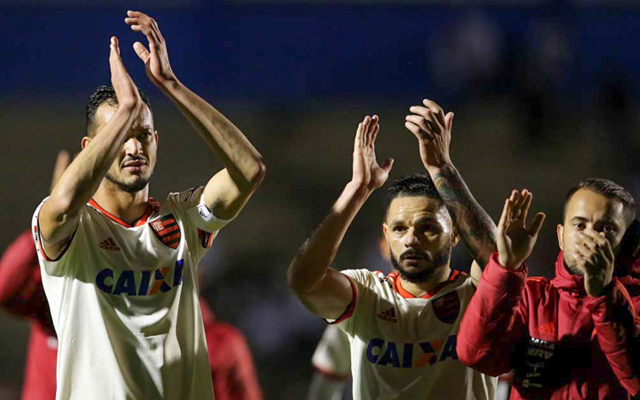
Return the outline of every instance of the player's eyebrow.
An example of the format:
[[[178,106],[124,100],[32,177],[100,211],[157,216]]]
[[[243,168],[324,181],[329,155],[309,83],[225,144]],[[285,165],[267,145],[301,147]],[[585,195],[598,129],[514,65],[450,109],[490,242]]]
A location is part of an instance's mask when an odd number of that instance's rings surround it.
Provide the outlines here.
[[[151,125],[139,125],[133,128],[133,130],[137,132],[153,133],[154,130],[153,129]]]
[[[597,223],[602,224],[606,224],[611,225],[617,228],[620,228],[620,226],[613,220],[607,218],[603,218],[596,221]]]
[[[584,217],[578,216],[573,216],[570,220],[570,221],[575,222],[587,222],[588,220],[589,219]]]
[[[439,220],[433,215],[428,215],[424,216],[421,216],[413,222],[416,224],[420,224],[433,222],[437,222]]]
[[[394,219],[393,219],[390,224],[392,226],[400,225],[404,225],[406,224],[404,219],[398,218]]]

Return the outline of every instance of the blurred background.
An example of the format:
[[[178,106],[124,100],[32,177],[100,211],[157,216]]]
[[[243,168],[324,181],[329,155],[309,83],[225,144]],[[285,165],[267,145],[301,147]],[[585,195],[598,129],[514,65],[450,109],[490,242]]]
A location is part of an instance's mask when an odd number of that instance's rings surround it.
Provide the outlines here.
[[[534,194],[533,210],[547,212],[546,226],[529,263],[533,275],[551,276],[558,249],[555,232],[566,191],[584,177],[606,177],[626,186],[636,196],[640,190],[638,152],[640,61],[640,4],[635,0],[148,0],[137,1],[35,0],[0,0],[0,31],[2,38],[0,73],[1,219],[0,248],[5,248],[29,223],[34,209],[47,193],[57,150],[78,151],[84,131],[85,100],[97,85],[109,83],[109,36],[119,36],[124,60],[135,82],[150,96],[160,137],[159,162],[151,186],[152,197],[162,200],[169,193],[202,184],[221,167],[195,132],[166,98],[149,82],[131,44],[144,38],[130,31],[123,21],[127,9],[139,9],[155,17],[167,42],[173,68],[181,81],[214,105],[239,126],[266,158],[268,172],[264,183],[238,219],[221,232],[203,263],[207,284],[203,291],[219,319],[236,325],[245,334],[252,351],[265,399],[304,399],[312,373],[310,359],[325,324],[302,307],[285,286],[285,269],[309,233],[323,218],[351,176],[352,141],[356,126],[365,114],[379,114],[382,127],[377,146],[378,158],[395,157],[391,179],[423,170],[414,136],[403,127],[408,108],[430,97],[455,114],[451,157],[479,202],[497,221],[503,200],[512,188],[529,188]],[[336,261],[336,268],[389,269],[377,251],[386,196],[383,188],[372,196],[350,229]],[[19,399],[29,330],[27,322],[0,313],[0,400]],[[453,266],[467,271],[471,260],[462,244],[453,256]]]

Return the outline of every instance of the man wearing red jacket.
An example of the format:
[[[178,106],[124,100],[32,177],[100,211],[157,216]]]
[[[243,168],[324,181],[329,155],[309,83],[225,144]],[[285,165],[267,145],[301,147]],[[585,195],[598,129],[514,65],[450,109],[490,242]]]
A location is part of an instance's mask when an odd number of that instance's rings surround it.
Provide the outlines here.
[[[32,321],[22,394],[22,400],[55,400],[56,383],[57,340],[43,286],[36,252],[30,231],[26,230],[16,238],[5,251],[0,259],[0,307],[14,316],[30,319]],[[217,349],[209,352],[209,361],[216,400],[262,400],[262,394],[256,375],[251,355],[245,339],[241,332],[233,326],[217,321],[213,313],[202,297],[200,303],[208,349]],[[52,188],[69,164],[69,155],[63,151],[58,154],[52,181]]]
[[[563,223],[556,228],[561,251],[557,259],[555,279],[527,278],[528,271],[523,262],[529,255],[537,238],[524,223],[532,196],[526,190],[507,199],[498,229],[498,253],[494,253],[484,271],[476,293],[469,304],[458,334],[457,353],[463,363],[487,374],[498,375],[513,369],[515,373],[511,399],[623,399],[636,398],[640,395],[638,332],[638,311],[640,307],[640,265],[632,262],[638,243],[638,224],[635,220],[636,206],[633,198],[623,187],[604,179],[586,179],[570,190],[566,198]]]

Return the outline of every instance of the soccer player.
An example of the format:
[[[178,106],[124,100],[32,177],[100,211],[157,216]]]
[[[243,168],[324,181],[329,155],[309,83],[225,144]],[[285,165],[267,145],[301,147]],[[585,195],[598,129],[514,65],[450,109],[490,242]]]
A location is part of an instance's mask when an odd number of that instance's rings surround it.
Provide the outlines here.
[[[394,162],[390,158],[381,165],[377,164],[374,144],[379,130],[378,117],[367,116],[358,127],[355,138],[352,177],[328,215],[303,246],[288,270],[288,284],[306,307],[329,322],[337,324],[348,334],[350,340],[354,399],[493,399],[497,380],[465,367],[459,360],[455,351],[458,328],[464,310],[475,290],[474,281],[467,275],[450,267],[450,255],[459,238],[449,213],[428,175],[415,175],[395,181],[389,189],[389,202],[383,229],[396,271],[387,276],[366,269],[338,271],[329,267],[351,222],[368,197],[385,183]],[[438,160],[425,158],[448,151],[448,146],[441,145],[450,139],[453,115],[449,114],[443,130],[428,133],[439,137],[437,144],[425,133],[417,132],[423,162],[430,166]],[[476,232],[491,232],[496,228],[485,213],[483,218],[469,219]],[[481,254],[474,243],[488,240],[484,238],[468,245]]]
[[[350,344],[347,334],[334,325],[329,325],[325,330],[312,357],[312,364],[315,371],[309,389],[308,400],[341,400],[350,380],[351,376]]]
[[[144,63],[149,79],[171,100],[191,123],[224,166],[205,186],[170,195],[162,205],[150,198],[148,183],[155,167],[158,138],[148,100],[141,96],[122,62],[117,37],[111,38],[109,59],[113,89],[102,87],[91,97],[87,110],[87,134],[82,141],[82,151],[65,172],[49,197],[43,201],[34,214],[33,231],[37,246],[43,281],[59,343],[56,399],[214,399],[204,328],[198,299],[197,266],[218,231],[239,213],[264,177],[265,167],[261,156],[237,128],[212,106],[184,86],[171,69],[166,44],[155,20],[140,12],[128,11],[125,21],[134,31],[142,32],[148,40],[148,49],[138,41],[134,45],[135,52]]]
[[[316,348],[312,357],[312,364],[314,371],[309,390],[308,396],[308,400],[341,400],[345,391],[349,388],[349,383],[351,376],[350,344],[347,334],[335,325],[328,325],[325,330]],[[384,260],[385,268],[390,262],[389,248],[385,237],[381,235],[378,244],[381,259]]]
[[[640,379],[638,375],[638,334],[640,302],[640,264],[633,263],[638,247],[638,223],[635,219],[637,203],[627,190],[611,181],[603,179],[587,179],[570,189],[565,199],[563,222],[556,227],[560,251],[555,266],[555,278],[536,277],[528,278],[528,269],[524,263],[537,237],[525,224],[532,196],[530,192],[514,193],[506,200],[498,231],[498,253],[492,256],[461,324],[457,349],[462,363],[494,376],[514,369],[514,378],[511,399],[592,399],[596,400],[637,398],[640,393]]]

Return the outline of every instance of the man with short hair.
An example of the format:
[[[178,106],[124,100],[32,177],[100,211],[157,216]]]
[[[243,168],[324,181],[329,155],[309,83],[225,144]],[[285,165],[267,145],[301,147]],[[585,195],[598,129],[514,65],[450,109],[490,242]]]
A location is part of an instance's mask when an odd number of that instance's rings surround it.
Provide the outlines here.
[[[479,399],[493,399],[497,380],[467,368],[459,362],[455,349],[459,323],[465,308],[475,290],[475,282],[466,274],[451,268],[449,256],[460,238],[448,209],[449,203],[443,201],[429,175],[418,174],[397,180],[389,189],[389,200],[383,228],[396,272],[387,275],[365,269],[338,271],[329,267],[351,222],[368,197],[386,182],[393,163],[392,159],[386,160],[381,166],[377,164],[374,146],[379,129],[378,116],[367,116],[358,127],[354,144],[352,177],[329,214],[302,247],[288,269],[288,282],[290,287],[308,309],[331,323],[336,324],[349,335],[353,383],[353,398],[358,399]],[[480,261],[492,252],[475,245],[492,241],[495,225],[470,195],[464,186],[466,204],[455,205],[465,237],[469,236],[469,226],[485,235],[467,243]],[[441,131],[427,127],[429,134],[421,131],[414,132],[419,142],[422,160],[426,167],[445,167],[453,115],[449,113]],[[437,144],[432,136],[438,136]],[[454,193],[451,198],[459,200]]]
[[[205,335],[198,297],[197,266],[218,231],[240,212],[264,177],[265,167],[260,154],[234,125],[208,103],[185,87],[176,77],[170,66],[166,43],[155,20],[140,12],[128,11],[125,23],[148,38],[149,48],[137,41],[133,47],[145,66],[148,77],[172,101],[195,128],[224,166],[205,186],[170,195],[162,205],[150,198],[148,183],[155,167],[158,138],[148,101],[141,95],[123,65],[117,38],[112,37],[109,57],[113,89],[102,87],[92,97],[88,109],[87,134],[82,141],[82,151],[64,173],[48,198],[37,208],[33,220],[33,233],[37,246],[43,281],[59,343],[56,399],[168,399],[195,400],[214,398]]]
[[[555,267],[555,278],[528,277],[528,268],[523,262],[526,257],[514,258],[508,256],[503,243],[519,241],[524,248],[528,234],[522,226],[528,211],[527,201],[531,195],[525,191],[508,199],[504,207],[514,207],[515,212],[503,217],[500,224],[511,224],[512,228],[503,229],[499,226],[498,253],[492,256],[483,274],[476,293],[468,308],[461,325],[457,349],[462,362],[480,371],[495,376],[514,369],[514,378],[511,399],[620,399],[637,398],[640,394],[638,335],[640,300],[640,264],[634,262],[638,247],[638,223],[635,219],[636,202],[627,190],[611,181],[604,179],[586,179],[569,191],[565,199],[563,222],[556,227],[560,250]]]

